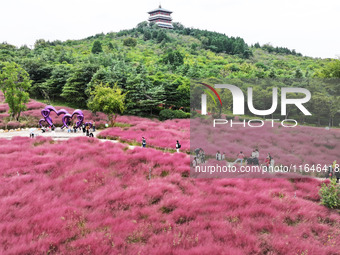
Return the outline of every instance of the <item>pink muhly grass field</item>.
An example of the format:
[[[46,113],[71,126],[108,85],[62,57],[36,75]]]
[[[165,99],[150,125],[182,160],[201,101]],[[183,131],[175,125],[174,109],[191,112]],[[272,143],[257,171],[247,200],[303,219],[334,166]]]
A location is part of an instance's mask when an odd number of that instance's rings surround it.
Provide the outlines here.
[[[340,215],[320,205],[318,193],[320,181],[312,179],[197,179],[188,178],[190,157],[183,153],[167,153],[149,148],[128,149],[125,145],[81,137],[59,142],[40,137],[33,139],[16,137],[11,140],[0,139],[0,186],[0,254],[203,254],[338,254],[340,238]],[[151,168],[151,180],[148,179]]]
[[[131,127],[121,128],[116,127],[114,128],[105,129],[104,131],[100,132],[99,136],[103,138],[115,139],[119,139],[130,142],[132,141],[141,142],[143,136],[145,137],[147,144],[153,147],[158,147],[170,149],[175,149],[177,139],[181,145],[181,150],[185,151],[189,151],[190,147],[189,135],[190,127],[190,120],[186,119],[180,119],[168,120],[163,122],[156,120],[152,120],[144,118],[139,118],[135,117],[130,120],[125,116],[121,116],[116,119],[120,122],[132,125]]]

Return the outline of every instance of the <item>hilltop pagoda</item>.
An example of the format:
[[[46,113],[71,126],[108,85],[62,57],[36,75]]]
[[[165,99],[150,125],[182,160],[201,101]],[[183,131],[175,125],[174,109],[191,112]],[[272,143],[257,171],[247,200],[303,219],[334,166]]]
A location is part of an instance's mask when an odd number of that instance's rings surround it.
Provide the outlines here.
[[[169,29],[173,29],[171,13],[173,12],[162,8],[160,4],[158,8],[147,13],[151,16],[148,19],[149,22],[153,22],[157,24],[160,27]]]

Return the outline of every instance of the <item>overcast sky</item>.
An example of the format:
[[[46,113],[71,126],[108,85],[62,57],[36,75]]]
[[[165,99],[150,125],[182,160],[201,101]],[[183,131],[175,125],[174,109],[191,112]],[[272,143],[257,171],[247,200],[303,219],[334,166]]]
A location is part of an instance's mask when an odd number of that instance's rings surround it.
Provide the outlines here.
[[[173,11],[173,20],[182,23],[184,26],[210,30],[224,33],[229,36],[238,36],[244,38],[249,45],[257,42],[261,44],[270,43],[274,46],[281,46],[296,50],[304,55],[325,58],[337,58],[340,54],[340,0],[334,0],[204,0],[162,0],[161,3],[163,8]],[[147,12],[158,7],[160,0],[122,0],[118,1],[114,0],[0,0],[0,42],[6,42],[18,46],[25,45],[32,46],[37,39],[55,40],[80,39],[99,33],[116,32],[122,29],[127,29],[135,27],[140,22],[148,19]]]

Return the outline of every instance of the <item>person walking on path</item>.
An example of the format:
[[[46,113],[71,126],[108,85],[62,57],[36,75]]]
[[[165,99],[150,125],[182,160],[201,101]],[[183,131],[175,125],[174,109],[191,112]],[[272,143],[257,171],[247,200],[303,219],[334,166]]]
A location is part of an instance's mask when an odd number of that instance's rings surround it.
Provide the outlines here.
[[[146,140],[143,136],[142,138],[142,147],[145,148],[146,146]]]
[[[179,152],[180,147],[181,149],[181,145],[177,139],[176,146],[176,150],[178,154]]]
[[[83,135],[85,135],[86,131],[86,127],[84,122],[82,126]]]
[[[94,133],[96,128],[95,125],[95,121],[94,120],[92,127]]]
[[[89,136],[90,126],[88,124],[86,127],[86,136]]]

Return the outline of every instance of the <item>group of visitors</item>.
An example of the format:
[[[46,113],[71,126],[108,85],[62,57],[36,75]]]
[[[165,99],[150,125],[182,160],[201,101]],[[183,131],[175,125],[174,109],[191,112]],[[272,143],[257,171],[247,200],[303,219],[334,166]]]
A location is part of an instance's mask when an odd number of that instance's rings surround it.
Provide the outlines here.
[[[240,163],[242,165],[244,161],[246,163],[244,164],[255,165],[259,165],[259,151],[257,148],[253,150],[251,154],[248,158],[244,155],[243,151],[241,151],[236,155],[236,159],[232,164]],[[198,148],[194,150],[195,154],[192,164],[194,167],[199,164],[201,163],[205,163],[205,156],[204,151],[202,148]],[[274,158],[270,155],[272,154],[268,153],[264,163],[267,167],[272,166],[274,166]],[[225,152],[222,153],[218,150],[214,158],[218,161],[227,161]]]
[[[50,131],[54,134],[55,134],[55,126],[50,127],[48,126],[49,127],[42,126],[41,129],[42,133],[47,133],[45,132]],[[36,128],[32,128],[28,131],[30,131],[30,135],[29,133],[30,138],[34,138],[35,137],[39,135],[34,132],[38,129]]]
[[[76,124],[75,122],[72,126],[72,123],[70,122],[68,122],[68,133],[77,133],[77,130],[79,129],[79,131],[83,131],[83,134],[87,136],[93,137],[93,133],[90,133],[91,129],[90,125],[92,124],[90,123],[83,123],[82,126],[78,126],[80,127],[78,129]],[[96,129],[95,122],[93,122],[92,127],[92,132],[95,132]]]
[[[219,150],[218,152],[217,150],[216,156],[216,160],[220,161],[225,160],[225,153],[224,151],[222,155]]]
[[[84,124],[83,122],[82,126],[82,130],[84,135],[91,137],[93,137],[94,136],[92,132],[90,134],[90,128],[91,130],[90,124]],[[92,125],[92,131],[95,132],[95,121]]]
[[[55,134],[55,127],[53,126],[51,127],[47,126],[49,127],[42,126],[41,129],[42,133],[44,133],[48,131],[54,132]]]
[[[67,124],[68,127],[67,132],[70,133],[75,133],[83,131],[83,134],[90,137],[94,137],[93,131],[94,133],[96,130],[96,126],[94,121],[93,124],[89,123],[83,123],[82,126],[77,127],[76,123],[74,123],[72,124],[70,120]],[[44,133],[48,131],[52,131],[52,134],[55,134],[55,126],[49,127],[42,126],[41,129],[42,133]],[[32,138],[34,137],[34,133],[32,132],[30,132],[30,137]],[[91,131],[92,128],[92,132]],[[91,126],[92,124],[92,127]]]
[[[243,151],[241,151],[237,154],[236,159],[233,163],[233,164],[240,163],[242,166],[244,160],[246,164],[255,165],[259,165],[259,151],[257,148],[253,150],[251,154],[248,158],[244,155]],[[269,167],[271,164],[273,167],[274,163],[274,160],[270,153],[268,153],[266,158],[264,162],[267,167]],[[220,152],[221,151],[217,151],[216,156],[216,160],[221,161],[226,160],[225,152],[224,151],[222,155]]]
[[[206,162],[205,159],[205,153],[203,149],[202,148],[198,148],[193,152],[195,152],[195,156],[192,163],[193,167],[195,167],[199,164],[201,163],[205,163]]]
[[[181,147],[181,145],[177,139],[175,147],[177,152],[178,154]],[[142,146],[140,147],[145,148],[146,146],[146,141],[145,137],[142,137]]]

